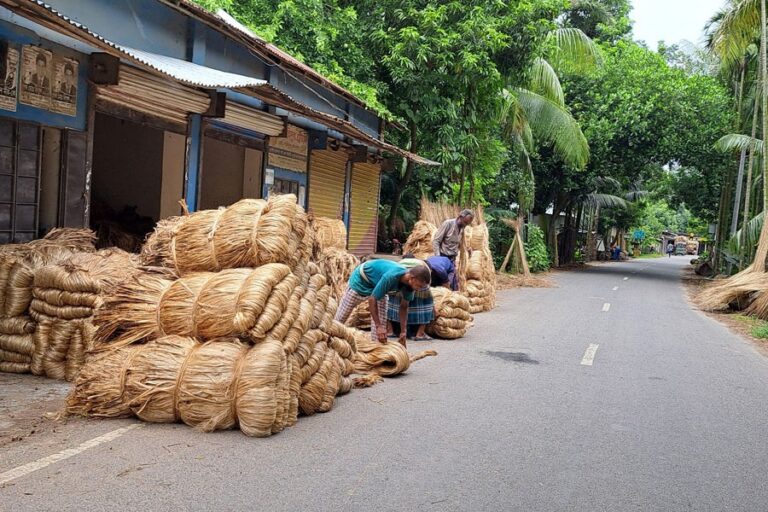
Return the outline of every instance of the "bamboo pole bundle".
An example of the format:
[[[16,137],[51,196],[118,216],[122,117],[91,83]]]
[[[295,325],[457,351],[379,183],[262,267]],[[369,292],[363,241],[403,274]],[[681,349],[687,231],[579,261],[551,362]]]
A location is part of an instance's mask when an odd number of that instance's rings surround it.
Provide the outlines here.
[[[297,203],[294,195],[273,195],[267,200],[244,199],[226,208],[200,211],[180,217],[161,225],[148,239],[142,255],[144,264],[155,264],[176,269],[180,275],[200,271],[216,271],[232,268],[256,267],[269,263],[284,263],[293,268],[309,260],[312,250],[312,233],[307,227],[307,216]]]
[[[456,339],[464,337],[467,331],[472,324],[472,318],[470,312],[470,304],[469,299],[460,293],[452,291],[446,288],[431,288],[436,314],[435,320],[427,326],[427,331],[431,335],[446,339]]]

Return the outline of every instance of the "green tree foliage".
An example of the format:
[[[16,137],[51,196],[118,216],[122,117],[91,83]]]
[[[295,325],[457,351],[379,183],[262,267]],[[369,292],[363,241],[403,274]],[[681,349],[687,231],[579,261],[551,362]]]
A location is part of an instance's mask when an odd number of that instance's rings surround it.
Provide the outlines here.
[[[524,244],[531,272],[543,272],[549,270],[550,266],[550,259],[545,240],[543,231],[536,225],[530,225],[528,228],[528,242]]]
[[[631,30],[631,21],[629,17],[631,5],[629,0],[573,0],[570,7],[565,11],[565,24],[579,29],[592,39],[612,42],[628,36]]]
[[[626,41],[620,41],[614,45],[604,45],[605,65],[590,76],[571,76],[566,79],[566,101],[570,104],[588,139],[592,154],[586,173],[576,176],[568,171],[566,179],[551,179],[549,188],[578,185],[601,176],[611,177],[626,185],[658,179],[663,167],[685,169],[685,174],[671,181],[673,202],[688,202],[694,213],[712,220],[718,201],[719,183],[730,158],[715,150],[714,143],[732,126],[731,95],[714,77],[687,74],[684,70],[670,67],[662,56],[642,46]],[[687,188],[693,182],[707,187]],[[694,202],[689,192],[698,196]]]

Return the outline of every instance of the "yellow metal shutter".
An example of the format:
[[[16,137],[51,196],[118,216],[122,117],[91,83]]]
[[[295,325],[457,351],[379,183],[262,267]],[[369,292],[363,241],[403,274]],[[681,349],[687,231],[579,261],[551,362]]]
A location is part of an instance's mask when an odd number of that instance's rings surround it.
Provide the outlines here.
[[[279,136],[283,134],[285,127],[285,123],[283,119],[277,116],[269,114],[260,110],[233,102],[227,101],[223,122],[242,128],[254,131],[271,136]]]
[[[159,77],[132,67],[120,64],[119,85],[97,86],[96,95],[98,99],[179,124],[186,124],[188,113],[203,113],[208,110],[210,103],[209,95],[196,89],[185,86],[173,81]]]
[[[312,150],[310,161],[309,188],[309,197],[308,208],[315,216],[336,219],[342,218],[348,154],[345,150],[336,151],[330,150]]]
[[[355,255],[362,256],[376,251],[378,222],[378,211],[380,176],[380,165],[364,163],[355,163],[352,170],[350,204],[349,251]]]

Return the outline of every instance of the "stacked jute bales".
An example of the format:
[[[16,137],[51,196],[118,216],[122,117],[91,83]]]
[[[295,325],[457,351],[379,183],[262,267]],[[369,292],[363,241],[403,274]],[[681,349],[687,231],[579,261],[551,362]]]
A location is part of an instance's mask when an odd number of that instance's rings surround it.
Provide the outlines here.
[[[492,254],[490,250],[487,225],[481,219],[481,223],[465,228],[465,244],[473,250],[467,267],[467,280],[464,292],[469,299],[472,314],[488,311],[496,307],[496,277]]]
[[[338,306],[333,291],[318,266],[308,261],[313,246],[311,229],[307,229],[307,218],[292,196],[276,196],[265,202],[242,201],[224,210],[199,212],[159,225],[142,256],[145,262],[165,263],[181,276],[142,272],[116,288],[96,317],[98,344],[78,376],[67,406],[69,413],[104,417],[137,416],[146,421],[168,422],[180,421],[206,431],[238,426],[246,435],[267,436],[295,423],[299,414],[330,411],[336,395],[349,391],[357,383],[352,377],[361,358],[357,345],[358,333],[332,320]],[[389,347],[370,364],[374,367],[389,367],[395,348]],[[236,265],[242,268],[222,269],[223,265]],[[219,237],[221,230],[228,231],[228,237]],[[407,369],[400,363],[395,371]]]
[[[85,353],[93,347],[94,328],[93,317],[102,302],[102,296],[137,270],[138,260],[128,253],[119,249],[107,249],[93,253],[76,253],[61,263],[41,267],[35,271],[34,276],[30,314],[36,323],[33,351],[30,370],[34,374],[56,379],[72,381],[85,361]]]
[[[472,324],[472,317],[470,313],[470,302],[467,297],[457,292],[454,292],[446,288],[431,288],[436,314],[435,319],[428,325],[427,330],[430,335],[445,339],[456,339],[464,337],[466,333]]]
[[[16,244],[0,245],[0,371],[18,373],[30,373],[34,352],[34,334],[37,322],[31,317],[30,306],[33,300],[33,282],[36,271],[46,265],[64,261],[76,252],[94,251],[95,235],[89,230],[64,228],[52,230],[45,238],[24,244]]]
[[[159,224],[156,230],[149,236],[142,254],[142,264],[173,268],[180,274],[198,271],[217,271],[230,268],[256,267],[269,263],[286,263],[293,269],[309,259],[313,247],[311,230],[307,228],[307,217],[302,208],[297,207],[294,195],[275,195],[268,200],[244,199],[228,207],[197,212],[191,215],[171,218]]]

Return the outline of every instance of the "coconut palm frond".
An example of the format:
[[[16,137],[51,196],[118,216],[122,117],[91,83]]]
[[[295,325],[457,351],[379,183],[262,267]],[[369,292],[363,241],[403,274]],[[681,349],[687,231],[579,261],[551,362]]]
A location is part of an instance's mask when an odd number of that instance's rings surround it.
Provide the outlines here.
[[[715,143],[715,148],[723,152],[749,151],[753,151],[758,154],[762,154],[763,148],[763,141],[744,134],[729,134],[724,136]]]
[[[565,106],[565,100],[563,90],[558,76],[556,72],[549,62],[541,58],[536,58],[531,67],[530,90],[551,100],[561,106]]]
[[[722,14],[717,23],[711,38],[711,47],[714,53],[725,62],[735,62],[742,59],[749,45],[753,43],[760,31],[760,0],[739,0],[733,2],[731,6]]]
[[[556,68],[570,71],[579,72],[589,71],[599,67],[602,63],[602,58],[599,48],[595,42],[579,29],[575,28],[559,28],[549,33],[548,36],[550,40],[554,45],[556,49],[555,55],[552,56],[552,63]]]
[[[739,229],[728,241],[728,251],[733,254],[738,254],[742,246],[749,248],[756,246],[759,240],[765,217],[765,212],[761,212],[747,223],[746,233],[743,229]]]
[[[626,209],[629,206],[626,200],[616,195],[599,193],[586,194],[581,199],[582,203],[594,207],[598,207],[607,209],[618,208]]]
[[[523,112],[532,132],[536,139],[552,145],[555,152],[565,163],[580,169],[585,167],[589,159],[589,146],[579,124],[566,109],[549,99],[526,89],[516,88],[508,93],[508,97],[514,97]]]

